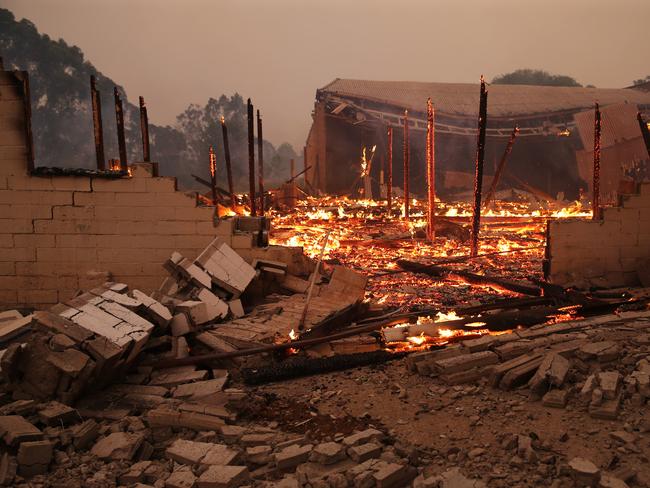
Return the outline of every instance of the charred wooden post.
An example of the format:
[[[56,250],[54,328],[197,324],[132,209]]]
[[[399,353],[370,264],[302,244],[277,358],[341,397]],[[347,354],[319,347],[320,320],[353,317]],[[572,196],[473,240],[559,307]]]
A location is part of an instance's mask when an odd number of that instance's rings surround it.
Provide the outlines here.
[[[601,114],[598,103],[595,104],[594,125],[594,144],[593,167],[593,187],[592,210],[592,219],[596,220],[600,218],[599,202],[600,198],[600,156],[601,134]]]
[[[229,146],[228,133],[227,127],[225,121],[225,119],[222,115],[221,120],[222,131],[224,147],[224,156],[225,160],[228,183],[228,190],[230,195],[231,203],[233,210],[237,202],[236,197],[234,190],[233,179]]]
[[[517,135],[519,131],[519,128],[516,124],[512,132],[508,142],[505,150],[497,167],[496,171],[489,189],[484,202],[483,206],[487,208],[496,191],[498,185],[502,174],[505,167],[506,162],[511,152]]]
[[[249,164],[249,177],[250,211],[253,216],[257,215],[255,181],[255,168],[254,145],[254,109],[250,97],[247,101],[248,131],[248,142]]]
[[[128,167],[126,147],[125,136],[123,106],[122,101],[119,95],[117,87],[114,87],[114,94],[117,130],[120,164],[120,170],[124,172],[128,172]]]
[[[487,92],[485,82],[482,75],[481,77],[480,99],[478,125],[477,150],[475,165],[474,198],[474,203],[471,234],[470,256],[475,256],[478,254],[479,244],[480,218],[481,206],[481,197],[484,159],[487,118]]]
[[[105,170],[105,160],[104,149],[103,132],[101,108],[101,99],[100,94],[96,87],[96,79],[94,75],[91,75],[90,80],[91,96],[91,100],[93,120],[94,137],[96,153],[97,169],[100,170]]]
[[[290,161],[290,181],[293,181],[295,178],[295,163],[293,158],[291,158]]]
[[[427,170],[427,186],[428,206],[427,229],[427,237],[432,243],[435,239],[435,140],[434,111],[430,97],[427,101],[427,146],[426,150]]]
[[[257,110],[257,125],[258,147],[258,168],[259,174],[258,176],[259,180],[260,206],[260,215],[263,216],[265,212],[264,178],[264,174],[263,145],[263,138],[262,121],[259,110]]]
[[[392,210],[392,178],[393,156],[393,129],[389,126],[387,129],[387,191],[387,212],[390,217]]]
[[[649,158],[650,158],[650,131],[648,127],[648,123],[644,121],[640,112],[637,113],[637,118],[643,138]]]
[[[403,152],[403,161],[404,169],[403,167],[404,179],[404,219],[408,221],[409,219],[409,207],[410,209],[409,201],[410,197],[409,188],[409,138],[408,115],[408,110],[405,110],[404,115],[404,129]]]
[[[143,149],[143,162],[151,162],[150,153],[150,143],[149,134],[148,119],[147,108],[146,108],[144,99],[141,95],[139,98],[140,116],[140,124],[142,141]]]

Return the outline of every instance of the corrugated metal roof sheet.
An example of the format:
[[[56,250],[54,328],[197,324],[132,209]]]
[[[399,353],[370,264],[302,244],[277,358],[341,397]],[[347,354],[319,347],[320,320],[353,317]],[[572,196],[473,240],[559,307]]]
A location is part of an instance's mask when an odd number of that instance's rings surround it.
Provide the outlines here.
[[[518,117],[552,112],[577,111],[591,108],[596,100],[603,106],[620,103],[643,104],[650,104],[650,94],[639,90],[539,86],[521,85],[489,85],[488,90],[488,115],[494,117]],[[321,89],[322,92],[385,103],[412,110],[424,111],[427,98],[430,96],[437,111],[450,115],[475,117],[478,109],[479,95],[479,85],[475,84],[356,80],[348,79],[336,79]]]
[[[614,145],[619,142],[636,138],[642,136],[636,116],[637,112],[637,107],[632,104],[620,103],[601,108],[601,148],[609,147]],[[594,109],[588,111],[577,113],[574,117],[585,150],[589,151],[593,151],[594,135]]]

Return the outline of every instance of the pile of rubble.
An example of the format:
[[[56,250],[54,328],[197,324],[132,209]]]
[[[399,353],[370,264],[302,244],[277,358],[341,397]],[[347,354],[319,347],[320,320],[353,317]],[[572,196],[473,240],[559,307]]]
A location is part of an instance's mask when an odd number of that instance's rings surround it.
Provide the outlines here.
[[[650,396],[650,310],[627,311],[580,320],[573,320],[552,325],[545,324],[497,335],[486,335],[438,350],[411,354],[407,361],[410,370],[426,376],[436,377],[451,385],[473,382],[482,378],[488,378],[488,383],[493,387],[506,390],[527,387],[531,398],[541,399],[545,406],[564,408],[571,397],[589,406],[590,415],[596,418],[611,419],[617,417],[623,398],[628,398],[637,405],[644,405]]]

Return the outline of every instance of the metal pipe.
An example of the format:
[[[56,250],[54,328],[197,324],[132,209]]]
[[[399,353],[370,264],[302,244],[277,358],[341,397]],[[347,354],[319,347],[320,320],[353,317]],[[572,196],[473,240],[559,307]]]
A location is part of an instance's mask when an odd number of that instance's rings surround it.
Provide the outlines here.
[[[511,152],[517,135],[519,131],[519,127],[516,124],[512,132],[504,152],[498,165],[490,187],[484,201],[483,206],[487,208],[496,191],[500,178],[505,167],[505,164]]]
[[[485,147],[485,142],[487,119],[487,92],[485,82],[483,76],[481,76],[480,98],[478,126],[477,149],[475,167],[474,196],[474,203],[472,223],[471,236],[470,255],[475,257],[478,253],[479,243],[481,200],[482,183]]]
[[[228,132],[224,117],[221,115],[221,122],[223,139],[224,147],[224,153],[226,168],[228,183],[228,188],[230,195],[232,208],[234,209],[237,201],[234,189],[231,161],[229,145]]]
[[[258,169],[259,173],[258,178],[259,183],[260,203],[260,215],[264,217],[265,211],[264,179],[264,171],[263,148],[263,140],[262,121],[259,109],[257,111],[257,125],[258,147]]]
[[[390,125],[387,129],[387,194],[387,212],[390,217],[392,210],[392,187],[393,183],[392,179],[393,159],[393,129]]]
[[[93,120],[94,138],[96,153],[97,170],[104,170],[106,169],[104,150],[103,131],[101,109],[101,99],[100,94],[96,87],[96,79],[94,75],[91,75],[90,79],[92,112]]]
[[[427,147],[426,154],[427,158],[428,208],[427,231],[427,236],[430,241],[434,243],[435,237],[435,135],[434,110],[430,97],[427,101]]]
[[[116,118],[118,143],[120,162],[120,170],[124,172],[128,172],[128,167],[126,147],[125,139],[124,120],[123,108],[122,101],[119,95],[117,87],[114,87],[114,94]]]
[[[149,134],[148,119],[147,108],[146,108],[144,99],[141,95],[139,98],[140,116],[140,124],[142,141],[143,149],[143,162],[150,162],[150,145]]]
[[[593,171],[593,178],[592,219],[597,221],[600,217],[600,163],[601,141],[601,114],[598,103],[595,104],[594,123],[594,138]]]
[[[410,197],[409,188],[409,137],[408,114],[408,110],[404,110],[404,122],[403,145],[403,166],[404,182],[403,186],[404,194],[404,219],[408,221],[410,216],[410,208],[409,201]]]
[[[254,109],[250,97],[247,101],[248,132],[248,143],[249,165],[249,184],[250,206],[250,211],[252,216],[257,215],[256,202],[255,177],[255,168],[254,145]]]

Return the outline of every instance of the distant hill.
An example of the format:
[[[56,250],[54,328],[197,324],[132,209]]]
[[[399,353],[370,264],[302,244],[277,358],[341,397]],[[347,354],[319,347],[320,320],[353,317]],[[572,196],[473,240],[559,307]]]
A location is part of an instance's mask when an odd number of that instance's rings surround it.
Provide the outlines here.
[[[36,166],[51,166],[91,168],[95,166],[95,156],[89,82],[90,75],[95,75],[101,96],[106,158],[118,158],[113,91],[116,85],[124,103],[126,138],[129,162],[143,159],[139,125],[139,109],[129,101],[124,89],[112,79],[100,72],[87,60],[79,47],[69,45],[62,39],[56,41],[44,34],[40,34],[34,24],[24,19],[18,22],[9,10],[0,9],[0,53],[6,69],[20,69],[29,71]],[[238,93],[228,97],[222,94],[218,99],[210,98],[205,106],[191,105],[178,117],[175,126],[158,126],[150,123],[152,161],[159,161],[162,174],[177,176],[184,187],[197,187],[190,174],[208,175],[208,150],[210,143],[214,146],[222,165],[223,148],[219,119],[223,114],[229,127],[230,142],[236,186],[242,191],[246,189],[247,161],[246,105],[244,100]],[[264,141],[265,174],[269,185],[285,180],[290,159],[297,157],[292,147],[285,143],[277,149],[269,142]]]

